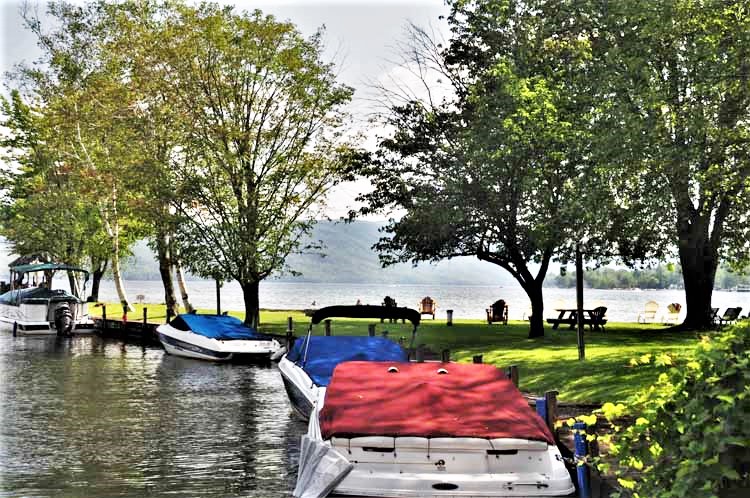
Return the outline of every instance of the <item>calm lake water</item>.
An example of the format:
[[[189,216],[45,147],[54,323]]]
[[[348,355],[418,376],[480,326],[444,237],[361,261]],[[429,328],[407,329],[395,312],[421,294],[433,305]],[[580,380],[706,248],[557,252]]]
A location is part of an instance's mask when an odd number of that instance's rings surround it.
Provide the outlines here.
[[[93,336],[68,339],[11,336],[6,333],[0,334],[0,496],[5,497],[289,497],[295,481],[299,438],[307,426],[293,417],[276,367],[213,364],[165,355],[161,349],[140,347]]]
[[[445,309],[453,309],[455,318],[485,318],[485,308],[498,299],[503,299],[509,304],[509,319],[522,320],[530,313],[530,304],[521,286],[384,285],[368,284],[324,284],[273,282],[262,282],[260,289],[260,303],[262,308],[273,309],[303,309],[342,304],[355,304],[358,298],[365,304],[381,304],[384,296],[388,295],[394,298],[400,306],[417,307],[420,300],[429,295],[438,302],[438,318],[446,319]],[[656,318],[665,315],[667,304],[675,302],[683,304],[681,318],[686,314],[684,290],[609,290],[585,289],[584,298],[586,307],[606,306],[608,319],[617,322],[635,322],[647,301],[653,300],[661,305]],[[143,295],[146,302],[164,303],[163,289],[160,281],[126,281],[126,289],[132,302],[138,294]],[[215,283],[208,281],[192,281],[188,283],[191,300],[196,307],[214,309],[216,305]],[[545,316],[555,315],[554,308],[575,307],[575,289],[546,288],[544,292],[545,298]],[[719,307],[722,313],[727,307],[743,306],[743,316],[750,308],[750,292],[713,291],[713,306]],[[234,281],[223,286],[221,297],[222,310],[244,310],[241,289]],[[102,283],[100,299],[111,302],[119,301],[111,281]]]

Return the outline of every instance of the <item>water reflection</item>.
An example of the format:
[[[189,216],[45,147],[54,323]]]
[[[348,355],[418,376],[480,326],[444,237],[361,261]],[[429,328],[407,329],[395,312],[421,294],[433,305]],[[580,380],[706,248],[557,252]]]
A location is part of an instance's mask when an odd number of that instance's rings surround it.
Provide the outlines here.
[[[95,496],[100,497],[154,496],[289,497],[296,471],[299,436],[305,431],[305,424],[292,418],[276,367],[245,365],[219,365],[165,355],[160,349],[129,345],[92,336],[69,339],[17,337],[0,334],[0,463],[0,496],[57,497]]]

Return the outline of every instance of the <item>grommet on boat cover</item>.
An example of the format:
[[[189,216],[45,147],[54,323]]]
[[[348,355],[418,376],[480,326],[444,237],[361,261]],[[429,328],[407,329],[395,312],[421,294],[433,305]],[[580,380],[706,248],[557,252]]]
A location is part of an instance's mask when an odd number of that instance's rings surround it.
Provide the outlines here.
[[[390,366],[387,371],[390,373],[398,373],[399,371],[399,369],[395,366]]]
[[[446,368],[441,368],[437,370],[438,375],[439,374],[448,374],[448,370],[444,369]]]

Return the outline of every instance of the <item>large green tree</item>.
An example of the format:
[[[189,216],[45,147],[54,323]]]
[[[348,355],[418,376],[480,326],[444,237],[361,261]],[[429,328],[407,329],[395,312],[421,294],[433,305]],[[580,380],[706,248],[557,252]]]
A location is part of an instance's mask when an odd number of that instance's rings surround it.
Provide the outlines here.
[[[450,44],[443,50],[422,31],[413,29],[411,66],[422,75],[431,68],[438,70],[441,80],[452,84],[448,96],[440,102],[430,96],[394,105],[386,123],[396,131],[384,141],[368,173],[376,190],[361,197],[366,203],[364,214],[392,209],[402,210],[403,216],[391,220],[385,230],[390,234],[377,245],[385,262],[438,260],[458,256],[473,256],[504,268],[520,283],[531,301],[530,338],[544,335],[542,286],[550,263],[555,256],[569,255],[576,242],[588,237],[593,248],[610,202],[587,155],[589,106],[587,100],[590,66],[590,46],[553,1],[514,2],[454,1],[448,19],[451,30]],[[597,202],[599,210],[587,208]]]
[[[595,95],[599,103],[596,120],[599,160],[618,192],[629,192],[623,203],[639,202],[644,230],[654,223],[663,227],[662,236],[677,247],[684,280],[687,311],[684,327],[698,329],[710,326],[711,299],[717,268],[722,257],[732,252],[746,261],[748,246],[748,211],[750,192],[750,11],[746,1],[692,0],[610,2],[600,5],[590,36],[599,75]]]
[[[179,119],[172,122],[180,134],[179,146],[170,155],[176,194],[172,204],[180,218],[176,240],[184,263],[196,274],[221,280],[237,280],[243,291],[247,323],[257,327],[259,316],[259,282],[284,267],[285,256],[298,249],[301,236],[308,232],[329,188],[348,175],[351,154],[342,139],[342,106],[349,101],[353,90],[336,82],[333,67],[321,60],[320,35],[306,41],[293,25],[256,12],[238,14],[231,9],[206,4],[197,9],[176,4],[163,12],[158,33],[153,37],[151,75],[161,82]]]

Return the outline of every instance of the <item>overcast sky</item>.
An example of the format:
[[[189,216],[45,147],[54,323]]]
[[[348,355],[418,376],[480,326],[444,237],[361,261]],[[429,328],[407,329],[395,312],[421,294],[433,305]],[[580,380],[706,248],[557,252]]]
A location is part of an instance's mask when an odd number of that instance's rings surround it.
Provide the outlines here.
[[[288,20],[296,24],[303,34],[310,35],[325,25],[326,59],[337,63],[341,81],[355,88],[355,98],[351,108],[356,120],[363,126],[372,108],[370,101],[372,96],[371,83],[386,82],[397,69],[392,62],[398,59],[396,45],[404,39],[405,27],[409,21],[437,32],[445,32],[445,24],[438,17],[447,14],[447,9],[442,0],[290,0],[260,1],[246,0],[235,2],[223,2],[236,5],[239,10],[250,10],[258,8],[283,20]],[[35,39],[23,26],[19,11],[24,2],[20,0],[0,0],[0,69],[3,75],[2,94],[7,94],[5,73],[21,61],[31,62],[40,55]],[[335,217],[345,214],[355,194],[367,186],[361,183],[339,186],[331,199],[329,215]],[[45,2],[31,2],[27,4],[33,9],[44,10]],[[369,146],[374,142],[374,135],[370,129]]]

